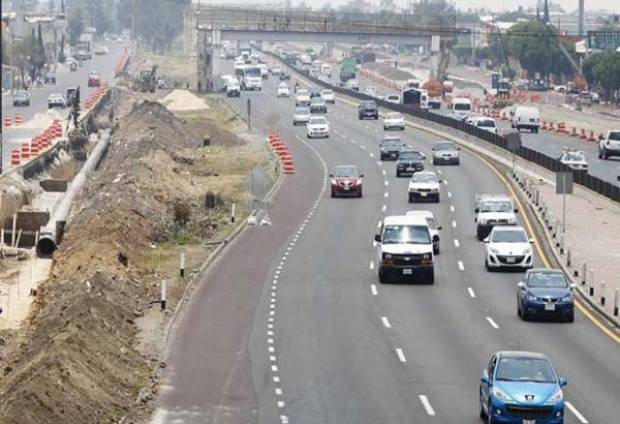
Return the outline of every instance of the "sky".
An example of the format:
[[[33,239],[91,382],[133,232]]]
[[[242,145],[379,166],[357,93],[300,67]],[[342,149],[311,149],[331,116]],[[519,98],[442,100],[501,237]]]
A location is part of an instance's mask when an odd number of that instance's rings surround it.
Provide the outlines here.
[[[463,9],[485,7],[488,9],[492,8],[497,11],[510,10],[516,10],[521,5],[526,8],[530,6],[536,6],[537,0],[454,0],[458,8]],[[606,9],[620,12],[620,0],[585,0],[585,5],[586,11],[591,10]],[[576,10],[578,6],[578,0],[553,0],[553,2],[561,5],[565,10],[570,11]],[[307,3],[318,6],[326,2],[328,0],[306,0]],[[334,5],[340,5],[348,2],[348,0],[329,0]],[[405,0],[394,0],[398,4],[403,3]],[[374,0],[376,4],[380,0]],[[294,5],[296,0],[293,0]]]

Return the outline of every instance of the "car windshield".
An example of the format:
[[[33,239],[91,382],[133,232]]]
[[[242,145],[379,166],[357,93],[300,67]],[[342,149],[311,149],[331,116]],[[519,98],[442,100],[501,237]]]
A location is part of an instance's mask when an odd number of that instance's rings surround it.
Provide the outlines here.
[[[437,183],[437,177],[433,174],[421,173],[417,173],[412,176],[411,180],[412,182],[421,183]]]
[[[376,108],[376,104],[374,102],[370,101],[371,102],[364,102],[361,104],[362,108],[371,109],[372,109]]]
[[[16,98],[25,98],[29,95],[28,94],[27,92],[20,91],[22,92],[16,92],[15,95]]]
[[[301,89],[303,90],[298,90],[298,96],[308,96],[309,94],[310,93],[306,90],[305,90]]]
[[[321,90],[321,95],[332,95],[334,94],[332,90],[323,90],[322,92]]]
[[[530,287],[562,288],[569,287],[566,279],[562,273],[556,272],[551,273],[549,272],[533,272],[529,274],[528,285]]]
[[[609,140],[620,141],[620,131],[611,131],[609,135]]]
[[[400,140],[396,139],[388,139],[382,141],[383,146],[387,148],[393,148],[400,149],[401,145],[402,147],[402,143]]]
[[[324,99],[318,98],[320,97],[316,97],[312,99],[312,104],[323,104],[325,103]]]
[[[467,111],[471,110],[471,105],[468,103],[455,103],[454,106],[454,110],[463,111]]]
[[[489,119],[487,120],[479,120],[478,123],[478,127],[493,128],[497,127],[496,126],[495,121]]]
[[[310,119],[310,124],[313,125],[319,125],[326,124],[327,122],[325,118],[321,117],[314,117]]]
[[[442,151],[452,151],[457,150],[455,145],[452,143],[440,143],[435,146],[435,150]]]
[[[430,235],[427,227],[419,225],[389,225],[385,227],[382,244],[430,244]]]
[[[399,156],[401,160],[410,160],[408,161],[417,160],[422,160],[422,155],[418,152],[401,152]]]
[[[298,115],[308,115],[310,114],[310,110],[307,108],[297,108],[295,112]]]
[[[401,115],[398,113],[389,113],[387,114],[386,115],[386,119],[402,119],[402,115]]]
[[[281,89],[288,89],[288,86],[287,85],[283,83],[284,84],[280,84],[279,87]]]
[[[530,382],[543,383],[555,383],[556,379],[552,368],[548,360],[540,358],[502,358],[498,363],[495,380],[502,381]]]
[[[486,201],[481,203],[480,210],[482,212],[511,212],[513,209],[512,205],[510,201]]]
[[[585,161],[585,157],[583,153],[584,152],[566,152],[564,156],[564,160],[571,162],[581,162]]]
[[[521,230],[502,230],[498,231],[493,231],[492,242],[499,243],[525,243],[529,241],[525,232]]]
[[[348,166],[346,167],[340,167],[336,168],[334,175],[337,177],[358,177],[360,173],[357,167]]]

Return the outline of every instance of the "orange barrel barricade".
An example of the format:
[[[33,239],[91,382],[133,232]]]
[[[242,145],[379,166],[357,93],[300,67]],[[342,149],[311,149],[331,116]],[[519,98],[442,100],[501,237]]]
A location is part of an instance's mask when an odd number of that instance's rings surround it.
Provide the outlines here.
[[[23,117],[21,113],[16,113],[14,122],[15,122],[16,127],[17,125],[21,125],[23,122]]]
[[[561,123],[558,123],[556,131],[559,133],[566,133],[565,123],[563,122],[559,122]]]
[[[587,139],[587,141],[592,141],[592,142],[596,141],[596,138],[594,134],[594,131],[590,131],[590,133]]]
[[[587,140],[587,134],[585,130],[585,129],[582,128],[581,130],[581,134],[580,134],[579,138],[583,140]]]
[[[555,130],[553,122],[549,122],[548,130],[550,131],[554,131]]]
[[[21,157],[20,154],[20,150],[13,150],[11,154],[11,166],[19,166],[20,164]]]
[[[21,158],[24,159],[29,159],[30,157],[30,146],[29,142],[23,142],[21,148]]]
[[[39,142],[37,138],[33,138],[31,142],[30,152],[32,156],[37,156],[40,152]]]
[[[5,117],[3,122],[4,126],[4,127],[8,128],[12,126],[12,121],[10,117]]]
[[[545,121],[543,121],[541,128],[543,130],[547,130],[547,122]]]
[[[580,134],[577,133],[576,127],[573,126],[570,134],[571,137],[576,137]]]

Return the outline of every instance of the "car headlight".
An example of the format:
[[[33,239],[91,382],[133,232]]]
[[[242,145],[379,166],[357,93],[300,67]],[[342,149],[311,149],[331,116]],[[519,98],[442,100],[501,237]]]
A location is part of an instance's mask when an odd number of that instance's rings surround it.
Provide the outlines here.
[[[532,251],[531,247],[526,247],[523,252],[523,255],[528,255],[532,253]]]
[[[568,294],[560,299],[559,302],[572,302],[573,300],[573,296],[572,294]]]
[[[538,298],[537,297],[530,294],[527,295],[527,300],[530,301],[534,302],[538,300]]]
[[[495,255],[499,254],[499,251],[497,249],[490,247],[492,248],[489,248],[490,253],[491,253]]]
[[[495,386],[492,391],[493,395],[494,396],[503,401],[510,401],[513,399],[501,389],[499,387]]]
[[[561,389],[558,389],[558,391],[554,393],[551,397],[549,397],[545,403],[546,404],[554,404],[562,400],[563,400],[563,393]]]

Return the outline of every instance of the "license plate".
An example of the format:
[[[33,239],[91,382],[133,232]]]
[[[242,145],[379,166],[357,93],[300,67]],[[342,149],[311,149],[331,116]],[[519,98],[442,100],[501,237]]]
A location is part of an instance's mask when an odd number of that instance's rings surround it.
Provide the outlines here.
[[[407,169],[406,167],[406,171],[413,171],[416,169],[412,167],[408,167]]]
[[[391,153],[390,156],[392,157],[396,157],[396,153]]]
[[[522,422],[522,424],[536,424],[536,421],[535,420],[525,419]]]
[[[515,263],[516,261],[517,260],[513,257],[507,257],[506,259],[507,263]]]
[[[350,190],[350,187],[348,186],[346,186],[342,188],[346,191]]]
[[[423,192],[422,192],[418,194],[422,195],[420,196],[423,197],[427,197],[427,193]]]
[[[544,309],[546,310],[544,311],[555,311],[555,304],[551,303],[545,303]]]
[[[411,275],[412,273],[412,269],[403,269],[402,272],[403,270],[403,275]]]

